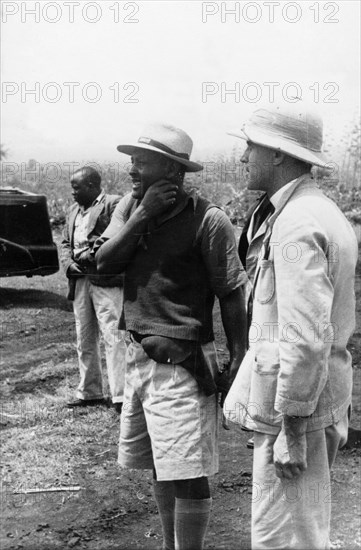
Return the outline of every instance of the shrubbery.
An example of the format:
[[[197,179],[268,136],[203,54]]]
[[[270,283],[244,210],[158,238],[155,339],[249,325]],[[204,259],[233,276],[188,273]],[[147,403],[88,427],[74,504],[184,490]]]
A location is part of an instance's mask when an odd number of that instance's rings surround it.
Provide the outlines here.
[[[259,193],[248,191],[245,186],[241,165],[232,159],[221,158],[214,161],[205,162],[203,172],[187,174],[185,183],[186,189],[195,189],[214,203],[223,207],[234,225],[243,225],[245,215],[250,205]],[[52,173],[47,165],[41,165],[35,161],[29,161],[18,174],[9,175],[1,181],[1,186],[12,186],[31,192],[46,195],[52,226],[60,226],[64,223],[67,209],[72,203],[69,180],[69,168],[64,166]],[[349,186],[347,181],[337,174],[321,177],[320,173],[315,173],[318,182],[326,194],[336,202],[350,220],[356,223],[361,223],[361,187]],[[127,172],[127,168],[120,165],[107,163],[93,165],[101,169],[102,185],[106,192],[123,195],[130,191],[131,183]]]

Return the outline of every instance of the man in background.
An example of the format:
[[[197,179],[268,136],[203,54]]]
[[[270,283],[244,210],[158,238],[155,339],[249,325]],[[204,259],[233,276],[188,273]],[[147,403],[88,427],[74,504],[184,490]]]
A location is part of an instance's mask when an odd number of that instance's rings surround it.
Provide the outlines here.
[[[338,449],[346,440],[352,389],[352,360],[346,347],[355,325],[354,275],[357,258],[357,243],[353,229],[336,205],[321,192],[311,174],[312,165],[326,167],[326,161],[322,153],[322,119],[295,104],[294,110],[258,109],[240,131],[231,134],[247,139],[247,148],[241,160],[245,164],[248,189],[264,191],[274,210],[266,219],[262,239],[250,240],[246,261],[250,260],[253,284],[253,310],[249,338],[250,347],[225,401],[225,415],[254,432],[253,490],[252,509],[252,549],[329,549],[330,507],[330,471]],[[257,223],[254,216],[250,225]]]
[[[69,291],[68,298],[72,300],[75,317],[80,380],[75,399],[66,405],[70,408],[91,406],[105,403],[104,399],[99,337],[101,332],[104,340],[106,361],[111,398],[117,412],[121,412],[124,390],[124,378],[125,346],[123,333],[117,329],[123,302],[122,277],[97,275],[95,261],[91,253],[95,240],[101,235],[108,225],[115,208],[120,199],[118,195],[106,195],[101,187],[101,178],[98,172],[89,166],[76,171],[71,178],[72,193],[75,203],[69,210],[61,244],[61,260],[65,273],[69,280]]]

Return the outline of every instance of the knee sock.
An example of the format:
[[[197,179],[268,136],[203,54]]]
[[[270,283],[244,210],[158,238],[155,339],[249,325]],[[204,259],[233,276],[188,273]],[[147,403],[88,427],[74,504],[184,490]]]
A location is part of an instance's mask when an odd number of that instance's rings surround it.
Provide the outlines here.
[[[175,536],[176,540],[175,545],[176,550],[202,550],[209,521],[212,502],[212,498],[202,499],[183,499],[175,498]]]
[[[163,531],[163,550],[174,550],[174,521],[175,499],[175,492],[174,483],[171,481],[166,481],[160,482],[154,479],[153,480],[153,484],[154,494],[159,513]]]

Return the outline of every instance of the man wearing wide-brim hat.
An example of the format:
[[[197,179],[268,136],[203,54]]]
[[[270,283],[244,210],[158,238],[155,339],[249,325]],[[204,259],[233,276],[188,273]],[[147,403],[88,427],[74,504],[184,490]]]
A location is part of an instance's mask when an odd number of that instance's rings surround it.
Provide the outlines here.
[[[235,375],[245,352],[245,311],[242,287],[248,279],[239,261],[232,225],[224,212],[198,195],[185,193],[183,182],[185,173],[200,171],[203,166],[190,160],[193,142],[183,130],[169,125],[156,124],[145,127],[136,143],[118,146],[119,151],[131,156],[132,191],[121,200],[108,228],[99,241],[96,256],[99,273],[124,272],[124,323],[132,338],[127,353],[125,393],[120,434],[119,461],[123,467],[154,469],[154,492],[163,529],[163,549],[202,550],[210,513],[211,501],[208,480],[218,469],[217,433],[217,364],[212,323],[212,312],[215,295],[219,299],[223,322],[230,353],[229,386]]]
[[[324,195],[311,175],[312,165],[326,167],[326,161],[322,153],[322,119],[296,104],[292,109],[258,109],[242,129],[231,133],[247,140],[247,148],[241,160],[246,166],[247,188],[264,191],[272,206],[259,225],[255,211],[249,226],[256,225],[255,232],[250,228],[245,263],[250,265],[253,285],[253,313],[249,336],[249,348],[225,401],[225,415],[254,432],[253,495],[252,502],[252,549],[326,549],[330,547],[329,533],[330,517],[330,470],[338,449],[347,439],[348,411],[351,402],[352,374],[351,356],[346,347],[355,325],[354,275],[357,258],[357,242],[352,228],[335,203]]]

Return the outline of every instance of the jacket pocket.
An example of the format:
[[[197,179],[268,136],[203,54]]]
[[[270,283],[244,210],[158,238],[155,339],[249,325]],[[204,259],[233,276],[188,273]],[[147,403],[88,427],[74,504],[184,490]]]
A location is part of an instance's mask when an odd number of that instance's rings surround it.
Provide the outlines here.
[[[279,422],[280,418],[280,414],[274,408],[277,386],[277,382],[280,365],[278,362],[267,361],[261,362],[255,359],[252,372],[251,386],[249,407],[253,406],[249,411],[250,416],[254,419],[271,425]]]
[[[275,284],[274,265],[272,260],[260,260],[256,282],[255,289],[255,300],[262,304],[268,303],[274,295],[275,291]]]

